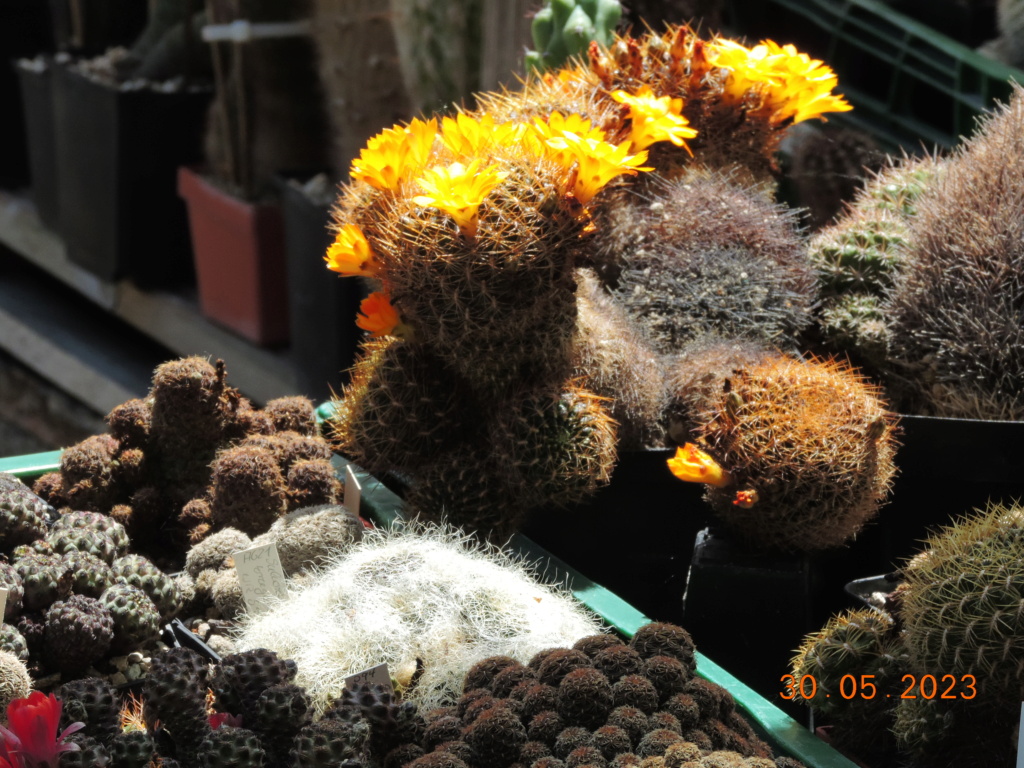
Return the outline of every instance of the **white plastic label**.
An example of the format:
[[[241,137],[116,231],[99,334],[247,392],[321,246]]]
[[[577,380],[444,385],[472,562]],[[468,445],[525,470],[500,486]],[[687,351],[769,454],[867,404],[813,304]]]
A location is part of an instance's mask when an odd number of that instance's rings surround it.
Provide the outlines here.
[[[393,692],[390,674],[386,663],[382,663],[375,666],[346,677],[345,680],[345,689],[353,690],[363,684],[384,686],[387,691]]]
[[[343,504],[350,513],[356,516],[360,515],[361,491],[361,486],[356,477],[350,465],[346,467],[346,475]]]
[[[1016,768],[1024,768],[1024,703],[1022,701],[1019,728],[1017,753]]]
[[[232,555],[247,609],[251,613],[262,613],[275,598],[285,599],[288,595],[286,580],[275,543],[271,543],[240,551]]]

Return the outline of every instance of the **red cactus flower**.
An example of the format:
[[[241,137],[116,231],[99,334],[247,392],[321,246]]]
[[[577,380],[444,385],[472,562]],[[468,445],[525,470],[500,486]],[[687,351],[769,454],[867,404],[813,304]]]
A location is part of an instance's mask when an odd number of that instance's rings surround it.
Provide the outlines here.
[[[0,755],[13,768],[58,768],[60,754],[67,751],[78,751],[79,745],[63,741],[66,737],[84,727],[84,723],[74,723],[58,734],[62,703],[52,694],[46,695],[39,691],[33,691],[28,698],[14,700],[9,704],[7,712],[8,727],[0,726]]]
[[[208,722],[213,730],[219,729],[223,724],[231,727],[242,727],[243,719],[241,715],[237,716],[228,713],[214,712],[208,716]]]

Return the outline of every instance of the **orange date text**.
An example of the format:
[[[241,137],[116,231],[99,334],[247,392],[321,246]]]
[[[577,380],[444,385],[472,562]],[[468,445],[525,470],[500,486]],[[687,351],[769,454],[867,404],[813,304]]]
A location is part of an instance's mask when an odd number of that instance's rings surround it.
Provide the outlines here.
[[[787,673],[780,678],[785,688],[780,694],[781,698],[788,700],[801,699],[812,701],[817,697],[851,699],[872,699],[876,697],[906,699],[973,699],[977,694],[975,677],[971,674],[964,674],[958,678],[951,674],[937,676],[930,674],[919,675],[909,674],[903,675],[899,692],[880,693],[873,674],[858,675],[848,674],[841,677],[837,691],[824,691],[814,676],[809,674],[798,677]]]

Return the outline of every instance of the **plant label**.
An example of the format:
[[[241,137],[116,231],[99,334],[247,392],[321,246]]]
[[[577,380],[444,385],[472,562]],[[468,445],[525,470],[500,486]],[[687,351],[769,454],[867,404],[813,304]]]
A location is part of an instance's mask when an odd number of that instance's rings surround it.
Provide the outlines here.
[[[1019,728],[1017,753],[1016,768],[1024,768],[1024,703],[1021,704],[1021,712]]]
[[[359,686],[365,684],[383,686],[388,692],[393,692],[393,688],[389,671],[386,663],[382,663],[349,676],[345,677],[345,688],[349,690],[354,690]]]
[[[361,490],[361,486],[354,473],[350,465],[346,467],[346,474],[343,504],[350,513],[356,516],[360,515]]]
[[[288,597],[285,574],[281,565],[275,542],[236,552],[232,556],[246,606],[250,613],[261,613],[276,599],[284,599]]]
[[[9,591],[7,588],[0,588],[0,621],[2,621],[5,613],[7,600]]]

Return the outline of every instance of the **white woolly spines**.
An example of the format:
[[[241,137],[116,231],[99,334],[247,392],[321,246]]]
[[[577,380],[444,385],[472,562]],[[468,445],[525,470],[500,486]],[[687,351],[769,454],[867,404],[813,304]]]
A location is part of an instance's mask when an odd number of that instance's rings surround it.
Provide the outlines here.
[[[240,631],[238,650],[267,648],[296,661],[300,672],[295,682],[307,688],[321,712],[341,692],[347,675],[386,661],[393,675],[405,682],[420,661],[423,672],[405,698],[427,708],[453,702],[461,693],[462,678],[473,663],[490,656],[505,655],[527,662],[538,650],[570,646],[580,638],[600,631],[598,622],[566,592],[536,582],[525,565],[496,549],[488,549],[444,528],[407,528],[370,531],[363,540],[288,600],[263,615],[247,618]]]

